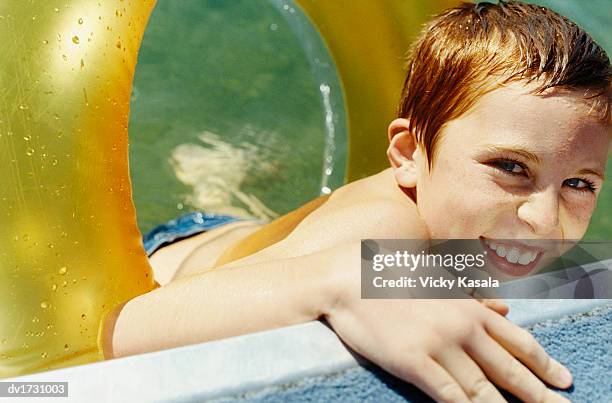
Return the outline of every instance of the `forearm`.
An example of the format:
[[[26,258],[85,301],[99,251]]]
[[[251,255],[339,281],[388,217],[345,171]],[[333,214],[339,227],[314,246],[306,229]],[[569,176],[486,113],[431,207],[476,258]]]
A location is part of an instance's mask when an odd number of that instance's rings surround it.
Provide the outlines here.
[[[116,315],[109,317],[104,342],[105,356],[117,357],[158,350],[233,336],[315,320],[327,311],[334,300],[335,287],[332,268],[318,256],[310,255],[255,264],[243,267],[223,268],[184,278],[129,301]]]

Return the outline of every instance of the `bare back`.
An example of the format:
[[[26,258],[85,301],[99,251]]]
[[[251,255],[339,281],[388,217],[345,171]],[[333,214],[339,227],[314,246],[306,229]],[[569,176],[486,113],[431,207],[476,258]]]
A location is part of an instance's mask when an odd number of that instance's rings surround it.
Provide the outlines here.
[[[264,261],[304,255],[330,248],[340,244],[367,238],[426,238],[425,228],[418,215],[415,203],[398,187],[392,175],[392,169],[387,169],[377,174],[346,185],[338,189],[328,196],[322,196],[283,216],[267,225],[225,250],[215,265],[246,265]]]

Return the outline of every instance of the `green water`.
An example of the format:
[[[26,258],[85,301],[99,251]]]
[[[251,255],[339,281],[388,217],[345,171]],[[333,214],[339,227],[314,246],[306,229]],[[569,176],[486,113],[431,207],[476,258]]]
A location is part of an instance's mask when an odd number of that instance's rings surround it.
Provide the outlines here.
[[[325,116],[319,85],[303,48],[279,10],[270,1],[159,0],[151,17],[141,48],[135,77],[130,119],[130,165],[134,197],[140,230],[146,232],[155,225],[189,211],[196,210],[253,216],[268,219],[291,210],[320,194],[326,131]],[[346,143],[340,135],[337,150],[341,156]],[[343,178],[342,169],[335,171],[336,178]]]
[[[192,210],[200,210],[252,216],[268,219],[291,210],[320,194],[326,132],[325,113],[319,89],[320,79],[313,74],[312,61],[279,8],[266,0],[181,0],[158,0],[143,41],[136,71],[130,118],[130,167],[139,226],[144,233],[157,224]],[[612,47],[609,24],[612,14],[609,0],[580,1],[560,0],[541,0],[536,3],[551,7],[581,24],[611,53]],[[586,239],[612,239],[612,184],[609,179],[601,192],[598,206]],[[341,121],[336,121],[336,163],[346,157],[343,151],[346,147],[342,108],[336,107]],[[344,174],[337,166],[333,174],[337,185]],[[612,162],[607,171],[611,176]]]

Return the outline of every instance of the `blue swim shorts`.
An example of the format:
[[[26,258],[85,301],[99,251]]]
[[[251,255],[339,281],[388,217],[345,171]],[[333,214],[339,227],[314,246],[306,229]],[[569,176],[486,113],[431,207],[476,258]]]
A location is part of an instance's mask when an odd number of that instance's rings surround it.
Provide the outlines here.
[[[144,246],[147,256],[151,256],[154,252],[163,246],[188,237],[222,226],[229,223],[244,220],[244,218],[217,214],[208,214],[201,212],[192,212],[179,217],[157,226],[148,232],[143,237]]]

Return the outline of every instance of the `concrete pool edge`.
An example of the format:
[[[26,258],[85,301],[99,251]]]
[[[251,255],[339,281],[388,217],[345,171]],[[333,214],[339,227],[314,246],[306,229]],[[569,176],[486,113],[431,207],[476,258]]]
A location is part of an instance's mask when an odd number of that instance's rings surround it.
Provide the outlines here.
[[[79,401],[86,397],[91,401],[183,401],[195,399],[211,399],[235,396],[276,386],[291,384],[308,377],[332,374],[360,366],[359,360],[345,347],[332,330],[320,322],[311,322],[294,326],[168,350],[14,378],[4,381],[68,381],[70,386],[70,397]],[[536,322],[560,318],[575,313],[588,311],[598,306],[612,304],[612,300],[600,300],[528,301],[508,301],[515,310],[511,319],[525,327]]]
[[[320,322],[310,322],[304,324],[167,350],[7,379],[2,381],[29,382],[69,382],[69,400],[81,401],[86,397],[91,401],[181,401],[192,398],[209,399],[257,390],[270,385],[289,383],[301,378],[334,372],[358,366],[358,359],[347,350],[334,332]]]

